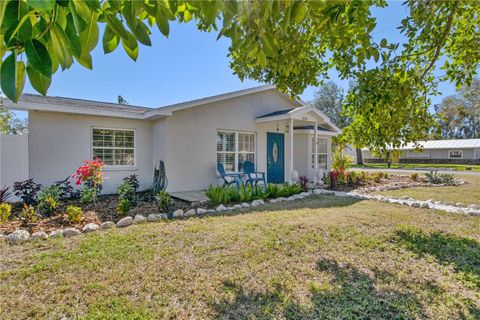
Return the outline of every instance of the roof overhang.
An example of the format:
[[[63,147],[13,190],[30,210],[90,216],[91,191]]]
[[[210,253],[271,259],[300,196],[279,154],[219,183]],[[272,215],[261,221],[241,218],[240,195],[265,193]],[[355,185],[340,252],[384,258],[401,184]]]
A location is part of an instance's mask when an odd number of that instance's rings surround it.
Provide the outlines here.
[[[343,131],[339,128],[330,121],[329,117],[315,107],[310,105],[304,105],[304,106],[293,109],[283,114],[268,116],[269,115],[256,118],[255,121],[257,123],[263,123],[275,121],[290,120],[297,120],[305,122],[315,123],[319,125],[327,125],[332,128],[334,135],[340,134]]]

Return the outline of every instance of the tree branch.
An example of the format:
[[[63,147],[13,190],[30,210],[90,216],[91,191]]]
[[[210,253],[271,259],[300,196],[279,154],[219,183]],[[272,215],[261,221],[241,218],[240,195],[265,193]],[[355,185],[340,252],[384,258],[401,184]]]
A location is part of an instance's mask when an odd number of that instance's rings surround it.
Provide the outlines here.
[[[460,0],[456,0],[448,19],[447,24],[441,39],[440,40],[438,44],[434,55],[430,63],[423,73],[420,78],[423,79],[426,75],[433,67],[438,59],[442,48],[446,41],[448,35],[451,29],[453,23],[453,19],[456,13]]]

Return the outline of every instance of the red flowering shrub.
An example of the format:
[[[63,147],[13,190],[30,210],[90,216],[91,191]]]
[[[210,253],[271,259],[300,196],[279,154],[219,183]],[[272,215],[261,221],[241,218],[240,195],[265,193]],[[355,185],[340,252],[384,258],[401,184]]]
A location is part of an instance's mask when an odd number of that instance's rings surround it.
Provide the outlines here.
[[[91,161],[89,160],[85,160],[83,165],[79,166],[75,174],[72,175],[72,178],[76,179],[76,184],[79,185],[84,184],[84,187],[93,189],[94,197],[94,201],[98,192],[104,180],[104,176],[102,170],[104,165],[102,161],[98,159]]]

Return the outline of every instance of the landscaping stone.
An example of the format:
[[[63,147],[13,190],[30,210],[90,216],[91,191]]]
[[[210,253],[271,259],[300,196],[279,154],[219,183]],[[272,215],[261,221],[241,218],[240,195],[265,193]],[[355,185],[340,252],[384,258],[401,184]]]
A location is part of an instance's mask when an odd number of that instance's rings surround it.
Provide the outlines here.
[[[207,212],[207,214],[215,214],[218,212],[216,210],[212,209],[208,209]]]
[[[144,215],[140,214],[136,214],[133,220],[133,223],[137,224],[142,223],[148,222],[147,221],[147,219]]]
[[[185,217],[191,217],[196,215],[196,213],[195,209],[191,209],[187,211],[184,214]]]
[[[208,210],[207,210],[203,208],[198,208],[196,212],[197,215],[203,215],[208,213]]]
[[[473,205],[469,205],[468,208],[474,209],[476,210],[480,210],[480,205],[476,204],[471,204]]]
[[[241,204],[242,208],[249,208],[251,205],[248,203],[245,202]]]
[[[161,214],[149,214],[147,217],[147,221],[151,222],[160,221],[162,218]]]
[[[47,233],[42,231],[37,231],[39,232],[36,232],[32,234],[30,239],[33,240],[37,240],[46,239],[48,238],[48,234]]]
[[[62,233],[64,237],[72,237],[80,234],[80,231],[78,229],[74,228],[65,228]]]
[[[266,204],[265,203],[264,201],[259,199],[260,200],[256,200],[252,201],[251,206],[254,207],[262,205]]]
[[[28,231],[24,230],[17,230],[7,236],[6,239],[6,240],[12,244],[19,244],[26,241],[30,238],[30,235]]]
[[[220,204],[216,209],[217,213],[218,212],[226,211],[228,209],[222,204]]]
[[[63,231],[65,230],[60,229],[56,229],[58,230],[55,230],[51,232],[50,231],[49,238],[54,238],[63,237]]]
[[[235,210],[242,209],[242,205],[241,204],[237,204],[231,207],[233,208],[231,209]]]
[[[107,222],[103,222],[100,226],[101,229],[110,229],[114,227],[115,227],[115,223],[110,221],[105,221]]]
[[[173,212],[173,218],[177,218],[185,216],[184,215],[184,211],[180,209],[179,209]]]
[[[269,199],[268,202],[273,204],[278,203],[278,199]]]
[[[117,222],[116,226],[119,227],[126,227],[131,225],[132,223],[133,225],[133,219],[130,217],[125,217],[123,218]]]
[[[93,223],[90,223],[86,225],[82,228],[82,232],[86,233],[93,232],[99,229],[100,228],[97,224]]]

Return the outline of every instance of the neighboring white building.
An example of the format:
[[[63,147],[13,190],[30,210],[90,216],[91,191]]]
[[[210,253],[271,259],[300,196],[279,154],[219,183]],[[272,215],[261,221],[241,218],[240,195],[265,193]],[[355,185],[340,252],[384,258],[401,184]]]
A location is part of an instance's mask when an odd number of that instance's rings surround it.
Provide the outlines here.
[[[154,167],[162,160],[165,164],[168,181],[168,191],[185,191],[206,189],[210,184],[221,183],[216,168],[217,161],[221,161],[227,171],[240,172],[243,160],[253,160],[257,171],[267,172],[267,180],[274,182],[290,181],[294,170],[301,175],[308,175],[312,181],[316,179],[315,170],[330,169],[331,147],[331,137],[341,132],[324,114],[314,107],[305,105],[300,101],[291,99],[271,86],[263,86],[157,108],[136,107],[109,103],[57,97],[47,97],[25,94],[16,105],[6,100],[4,105],[11,109],[29,111],[28,166],[29,177],[42,184],[50,184],[71,175],[85,159],[100,158],[106,163],[104,193],[114,193],[124,177],[134,173],[138,175],[142,188],[148,188],[152,185]],[[318,139],[318,148],[314,148],[316,131]],[[317,165],[314,160],[317,149]]]
[[[451,140],[433,140],[423,141],[419,143],[421,150],[417,150],[414,144],[410,143],[403,147],[398,149],[401,163],[442,163],[446,164],[450,163],[467,164],[480,164],[480,139],[453,139]],[[364,162],[378,162],[383,161],[369,150],[365,149],[362,151]]]

